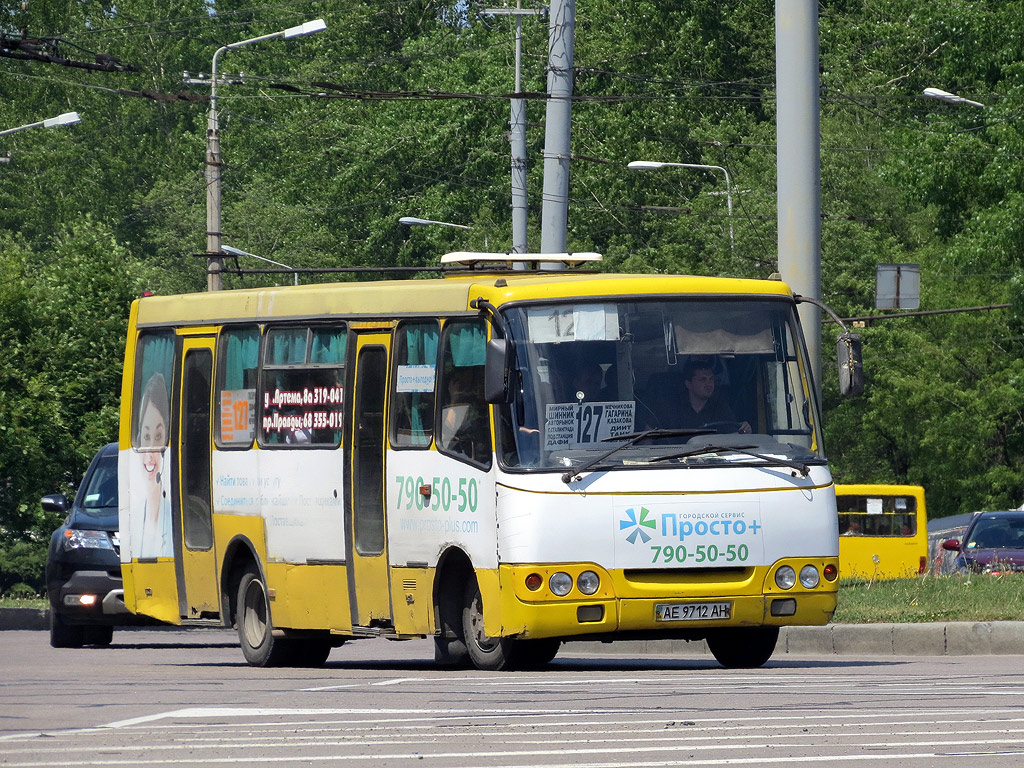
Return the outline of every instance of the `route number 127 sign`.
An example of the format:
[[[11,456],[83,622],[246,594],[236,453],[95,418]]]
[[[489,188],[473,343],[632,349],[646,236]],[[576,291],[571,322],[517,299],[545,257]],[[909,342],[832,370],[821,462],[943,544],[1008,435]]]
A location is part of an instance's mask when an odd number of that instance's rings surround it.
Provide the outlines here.
[[[590,403],[550,403],[546,408],[544,431],[544,450],[590,447],[605,440],[634,432],[635,401],[611,401]]]

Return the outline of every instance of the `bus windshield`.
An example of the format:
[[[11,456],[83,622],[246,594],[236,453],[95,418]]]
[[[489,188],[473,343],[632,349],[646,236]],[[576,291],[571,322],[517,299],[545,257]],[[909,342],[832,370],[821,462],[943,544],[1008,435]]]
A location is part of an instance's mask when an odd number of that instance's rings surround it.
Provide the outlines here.
[[[515,305],[504,309],[509,337],[514,347],[513,403],[502,411],[501,459],[505,466],[520,469],[564,469],[591,463],[602,454],[612,452],[592,468],[602,469],[649,464],[662,467],[765,463],[767,455],[811,463],[823,461],[817,411],[793,303],[760,298],[659,298],[651,300],[601,300]],[[655,438],[633,442],[637,432],[660,429]]]

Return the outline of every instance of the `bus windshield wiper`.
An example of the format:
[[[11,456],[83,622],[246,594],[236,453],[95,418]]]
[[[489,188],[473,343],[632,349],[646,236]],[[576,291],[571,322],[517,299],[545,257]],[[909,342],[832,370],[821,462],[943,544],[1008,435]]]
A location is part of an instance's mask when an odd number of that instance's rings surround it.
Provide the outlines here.
[[[630,447],[643,440],[665,437],[694,436],[714,433],[714,430],[704,429],[666,429],[656,428],[605,438],[601,442],[617,441],[625,441],[616,445],[608,451],[563,474],[560,479],[567,484],[579,479],[582,473],[599,464],[620,450]]]
[[[798,471],[805,476],[809,475],[810,468],[807,464],[757,452],[749,449],[757,448],[757,445],[725,446],[708,443],[701,447],[679,453],[658,457],[651,459],[651,463],[690,457],[708,453],[734,452],[760,459],[770,464],[789,467]]]

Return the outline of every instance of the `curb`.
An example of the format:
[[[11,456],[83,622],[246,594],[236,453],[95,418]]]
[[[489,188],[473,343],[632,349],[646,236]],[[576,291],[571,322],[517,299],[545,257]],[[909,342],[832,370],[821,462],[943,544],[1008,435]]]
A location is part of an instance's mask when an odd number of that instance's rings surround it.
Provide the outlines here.
[[[775,655],[919,656],[1024,655],[1024,621],[998,621],[994,622],[952,622],[905,624],[833,624],[816,627],[785,627],[781,629]],[[619,640],[612,642],[588,641],[567,641],[564,647],[583,653],[620,656],[687,655],[710,655],[705,641],[665,640]],[[49,630],[49,611],[45,609],[17,608],[0,608],[0,630]]]
[[[9,630],[49,630],[49,609],[17,608],[0,608],[0,631]]]
[[[1024,621],[1001,621],[997,622],[952,622],[905,624],[834,624],[823,626],[782,627],[774,658],[785,654],[802,655],[883,656],[952,656],[1024,654]],[[705,641],[665,640],[626,641],[607,642],[568,642],[567,646],[582,652],[606,655],[710,655]]]

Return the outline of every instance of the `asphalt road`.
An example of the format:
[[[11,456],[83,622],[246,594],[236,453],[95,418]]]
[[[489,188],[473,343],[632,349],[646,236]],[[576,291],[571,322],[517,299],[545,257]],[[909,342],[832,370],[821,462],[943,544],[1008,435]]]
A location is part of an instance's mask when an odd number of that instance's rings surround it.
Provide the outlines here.
[[[595,655],[582,645],[568,645],[548,670],[525,673],[491,673],[435,669],[430,642],[357,641],[334,651],[324,669],[263,670],[246,667],[230,631],[118,631],[110,649],[50,649],[45,632],[0,631],[0,765],[10,768],[53,766],[309,765],[516,768],[644,768],[652,766],[889,764],[1018,766],[1024,754],[1024,683],[1018,675],[1024,656],[872,656],[782,653],[759,670],[726,670],[699,653]]]

